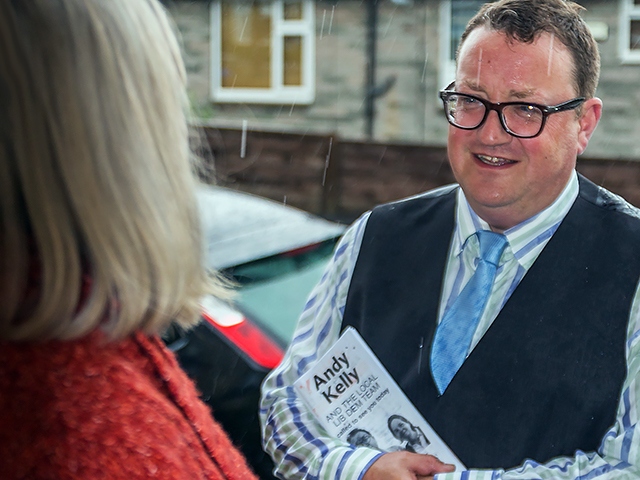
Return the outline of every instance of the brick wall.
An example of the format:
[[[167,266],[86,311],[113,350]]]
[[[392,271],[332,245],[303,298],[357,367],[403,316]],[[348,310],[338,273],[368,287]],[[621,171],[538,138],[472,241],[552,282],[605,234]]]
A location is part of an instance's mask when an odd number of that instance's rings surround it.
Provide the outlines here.
[[[201,132],[202,141],[199,150],[208,168],[203,175],[210,181],[232,188],[260,195],[328,217],[349,222],[365,211],[378,204],[403,198],[455,181],[448,163],[445,148],[421,145],[387,144],[344,140],[336,134],[330,136],[247,130],[243,138],[243,130],[202,127]],[[579,158],[577,170],[596,183],[622,196],[635,205],[640,206],[640,163],[632,160],[614,160],[591,158]]]

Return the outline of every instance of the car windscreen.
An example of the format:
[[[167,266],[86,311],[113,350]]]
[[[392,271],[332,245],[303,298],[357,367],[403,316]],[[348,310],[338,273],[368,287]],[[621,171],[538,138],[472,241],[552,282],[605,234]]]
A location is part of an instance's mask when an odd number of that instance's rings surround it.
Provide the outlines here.
[[[298,318],[314,285],[318,282],[331,256],[336,240],[332,240],[236,267],[227,272],[240,286],[235,301],[239,308],[260,325],[274,334],[287,345],[291,339]]]

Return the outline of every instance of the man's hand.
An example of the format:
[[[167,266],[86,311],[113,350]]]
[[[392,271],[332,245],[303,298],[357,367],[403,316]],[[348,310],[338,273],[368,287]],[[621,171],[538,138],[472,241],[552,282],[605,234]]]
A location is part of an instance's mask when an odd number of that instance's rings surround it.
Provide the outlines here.
[[[374,462],[364,475],[363,480],[416,480],[431,479],[435,473],[442,473],[454,471],[453,465],[443,463],[434,456],[403,451],[384,454]]]

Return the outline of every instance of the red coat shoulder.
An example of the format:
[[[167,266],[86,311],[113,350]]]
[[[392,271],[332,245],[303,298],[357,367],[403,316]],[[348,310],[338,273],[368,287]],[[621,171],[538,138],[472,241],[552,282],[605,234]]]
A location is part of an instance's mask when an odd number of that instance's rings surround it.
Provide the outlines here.
[[[80,340],[34,344],[4,344],[0,350],[0,436],[1,478],[58,479],[172,479],[176,478],[233,479],[255,478],[222,429],[214,421],[206,405],[199,400],[194,386],[159,339],[137,334],[125,340],[110,343],[98,332]]]

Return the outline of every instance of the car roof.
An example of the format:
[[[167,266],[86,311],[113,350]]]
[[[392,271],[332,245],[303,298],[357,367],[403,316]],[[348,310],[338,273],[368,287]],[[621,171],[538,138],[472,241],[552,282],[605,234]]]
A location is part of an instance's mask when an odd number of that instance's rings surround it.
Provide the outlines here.
[[[227,268],[339,237],[346,230],[344,225],[329,221],[304,211],[258,196],[221,187],[204,185],[197,188],[197,195],[206,249],[208,267],[218,269]]]

